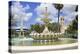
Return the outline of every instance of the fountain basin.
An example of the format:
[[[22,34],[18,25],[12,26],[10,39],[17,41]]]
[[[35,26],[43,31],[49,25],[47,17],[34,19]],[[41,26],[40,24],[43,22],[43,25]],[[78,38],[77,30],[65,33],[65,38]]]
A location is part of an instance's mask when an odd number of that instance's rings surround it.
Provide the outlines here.
[[[13,38],[12,41],[11,41],[13,46],[43,46],[48,45],[46,46],[51,45],[58,45],[67,44],[76,43],[77,41],[77,39],[69,38],[59,38],[59,40],[35,40],[31,38]]]
[[[78,43],[71,43],[73,44],[69,44],[59,45],[55,45],[43,46],[13,46],[11,47],[12,49],[13,54],[14,53],[27,52],[37,52],[44,51],[48,51],[61,50],[73,49],[77,49],[78,47]]]
[[[49,50],[47,51],[51,50],[49,51],[53,50],[57,50],[70,49],[77,49],[78,47],[78,42],[77,44],[78,40],[77,39],[67,38],[61,38],[57,41],[45,40],[34,40],[31,38],[26,39],[28,38],[24,38],[20,40],[18,39],[20,38],[16,39],[15,39],[11,41],[16,41],[13,43],[15,44],[11,46],[11,48],[13,53],[20,52],[28,52],[41,51],[45,51]],[[14,43],[16,42],[20,42],[18,43]],[[23,44],[22,45],[22,43],[23,43]]]
[[[29,38],[23,37],[25,38],[13,38],[11,42],[13,46],[14,45],[18,46],[21,45],[27,45],[25,46],[29,45],[32,45],[32,41],[35,39]]]

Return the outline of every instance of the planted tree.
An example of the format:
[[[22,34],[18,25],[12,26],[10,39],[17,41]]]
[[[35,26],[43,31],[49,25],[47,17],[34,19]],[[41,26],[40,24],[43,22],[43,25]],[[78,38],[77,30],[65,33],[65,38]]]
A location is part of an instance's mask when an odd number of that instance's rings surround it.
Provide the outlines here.
[[[58,24],[59,26],[59,23],[60,11],[63,7],[63,4],[53,4],[58,11]],[[60,30],[60,27],[58,26],[58,30]]]

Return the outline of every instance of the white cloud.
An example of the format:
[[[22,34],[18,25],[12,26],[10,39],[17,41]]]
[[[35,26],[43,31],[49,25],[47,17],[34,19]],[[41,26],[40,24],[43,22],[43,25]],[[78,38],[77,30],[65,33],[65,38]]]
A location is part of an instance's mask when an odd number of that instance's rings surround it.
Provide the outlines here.
[[[64,13],[68,14],[74,12],[76,7],[76,5],[70,5],[66,4],[66,6],[65,4],[62,10],[63,12]]]
[[[36,6],[38,7],[34,10],[37,11],[37,15],[41,18],[45,18],[44,17],[43,13],[45,12],[45,7],[47,7],[47,12],[51,14],[47,17],[50,18],[52,19],[51,24],[53,22],[57,22],[58,21],[58,17],[54,17],[57,16],[58,11],[56,9],[54,6],[54,5],[47,3],[49,4],[43,3],[41,4],[38,6]],[[65,20],[65,24],[68,23],[74,19],[77,14],[77,12],[75,12],[76,5],[70,5],[66,4],[66,6],[64,3],[64,6],[62,10],[61,9],[62,14],[65,14],[63,15],[59,14],[62,16],[64,16]],[[36,21],[41,21],[39,19]]]
[[[57,13],[57,10],[53,7],[55,6],[51,4],[41,3],[40,6],[36,6],[38,7],[34,10],[38,12],[36,13],[40,16],[41,14],[42,16],[44,12],[45,14],[45,7],[47,7],[47,12],[51,14],[52,14],[52,15]]]
[[[11,8],[11,13],[13,17],[13,18],[15,21],[14,25],[15,23],[16,25],[17,26],[13,26],[15,25],[11,26],[16,28],[21,26],[20,25],[22,19],[27,22],[32,16],[34,14],[30,13],[32,12],[26,13],[26,11],[31,8],[29,7],[31,6],[27,5],[25,7],[19,2],[13,2]],[[23,29],[25,27],[26,29],[27,27],[26,28],[23,21]]]
[[[75,17],[77,14],[77,12],[75,12],[76,5],[71,5],[65,4],[67,5],[64,5],[63,9],[60,11],[64,14],[65,22],[66,26],[67,24],[71,23],[71,22]]]
[[[26,13],[25,11],[30,8],[29,5],[26,5],[24,8],[23,5],[20,4],[20,2],[14,2],[11,7],[11,11],[13,18],[14,19],[19,21],[22,17],[24,21],[25,19],[27,22],[32,15],[32,13]]]
[[[32,13],[27,13],[26,15],[27,16],[23,18],[25,19],[23,20],[28,21],[31,16],[32,16]]]
[[[53,5],[50,3],[51,4],[47,3],[49,4],[45,3],[41,3],[38,7],[37,5],[37,8],[35,8],[36,13],[37,11],[38,18],[36,18],[36,21],[41,22],[40,18],[44,18],[45,17],[44,12],[45,14],[45,7],[47,7],[47,11],[50,15],[47,17],[53,20],[50,22],[52,22],[56,21],[52,19],[54,18],[54,15],[56,15],[57,11],[54,7],[54,5]]]
[[[77,14],[75,11],[76,5],[70,5],[66,4],[68,5],[64,5],[63,9],[60,11],[64,14],[66,15],[64,16],[72,16]]]
[[[73,12],[71,13],[66,16],[65,17],[65,21],[66,19],[65,23],[70,24],[73,19],[74,21],[76,14],[77,16],[77,12]],[[66,21],[67,21],[67,22],[66,23]]]

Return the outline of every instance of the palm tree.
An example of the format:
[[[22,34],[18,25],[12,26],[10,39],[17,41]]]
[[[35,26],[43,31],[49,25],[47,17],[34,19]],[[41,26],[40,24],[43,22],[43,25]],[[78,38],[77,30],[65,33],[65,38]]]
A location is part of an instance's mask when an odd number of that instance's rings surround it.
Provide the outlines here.
[[[75,9],[76,13],[78,10],[78,4]]]
[[[58,25],[59,23],[60,11],[63,7],[63,4],[53,4],[58,11]],[[58,27],[58,31],[60,31],[59,25]]]

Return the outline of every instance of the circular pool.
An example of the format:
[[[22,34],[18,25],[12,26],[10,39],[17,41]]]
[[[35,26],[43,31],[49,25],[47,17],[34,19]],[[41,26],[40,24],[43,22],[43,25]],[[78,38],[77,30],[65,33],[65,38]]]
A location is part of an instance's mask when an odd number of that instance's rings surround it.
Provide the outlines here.
[[[11,42],[12,44],[12,46],[40,46],[53,45],[60,45],[67,44],[76,43],[77,41],[77,39],[69,38],[60,38],[57,40],[35,40],[31,38],[12,38]]]

